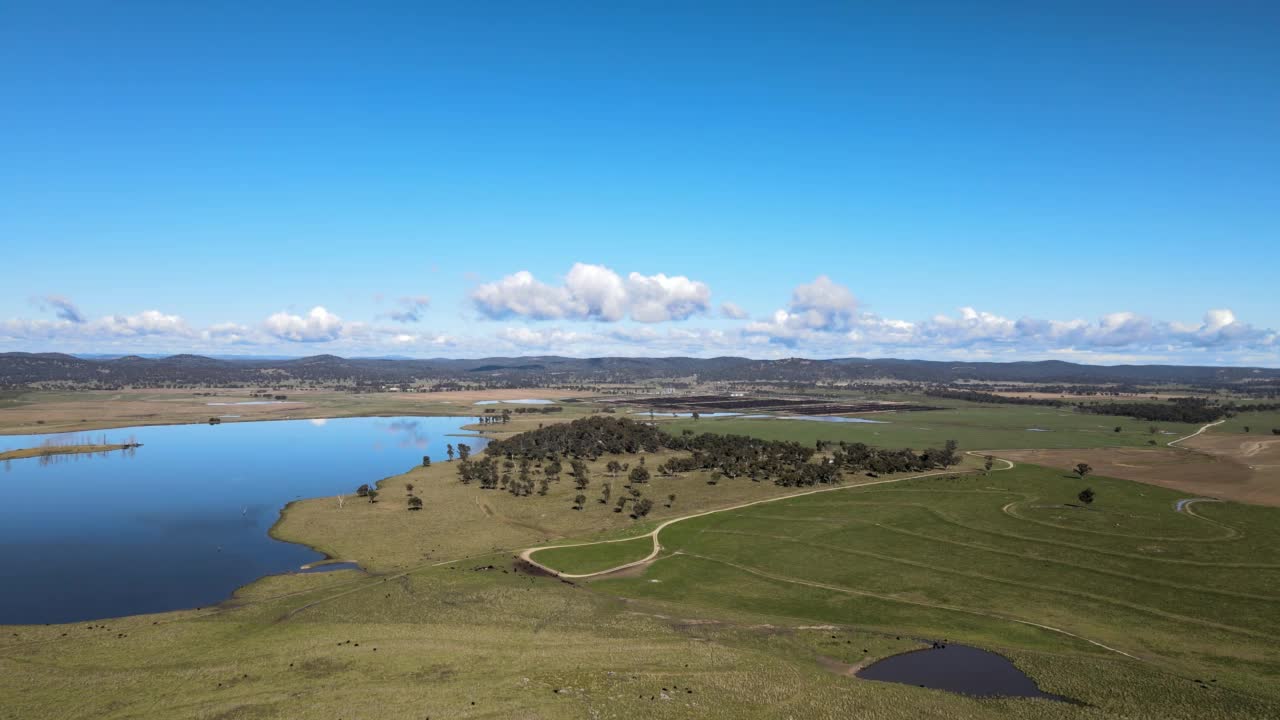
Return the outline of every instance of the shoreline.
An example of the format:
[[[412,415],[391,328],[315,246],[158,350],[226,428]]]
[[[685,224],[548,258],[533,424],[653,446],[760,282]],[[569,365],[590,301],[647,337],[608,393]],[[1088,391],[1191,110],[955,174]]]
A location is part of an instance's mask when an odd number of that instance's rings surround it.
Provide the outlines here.
[[[50,429],[36,429],[33,433],[24,428],[0,428],[0,437],[24,435],[55,435],[88,431],[107,430],[137,427],[155,427],[211,424],[206,420],[169,420],[135,422],[115,422],[111,421],[93,422],[70,429],[55,429],[63,426],[54,426]],[[432,413],[428,414],[406,413],[389,414],[381,412],[372,413],[323,414],[283,417],[248,417],[222,420],[218,425],[225,425],[245,423],[287,421],[293,420],[340,419],[371,417],[471,417],[471,414]]]
[[[0,462],[22,459],[36,459],[66,455],[89,454],[112,452],[132,449],[143,446],[141,443],[108,443],[106,444],[87,444],[25,448],[0,452]]]

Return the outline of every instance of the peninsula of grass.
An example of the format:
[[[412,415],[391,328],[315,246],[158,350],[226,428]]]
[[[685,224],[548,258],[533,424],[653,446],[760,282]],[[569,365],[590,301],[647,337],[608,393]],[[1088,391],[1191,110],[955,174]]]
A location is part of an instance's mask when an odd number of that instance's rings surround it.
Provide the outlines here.
[[[131,449],[140,445],[135,443],[120,443],[116,444],[88,444],[43,446],[34,448],[19,449],[0,452],[0,461],[42,457],[48,457],[60,455],[89,454]]]
[[[568,575],[581,575],[595,573],[642,560],[649,555],[653,547],[652,537],[647,536],[626,540],[565,547],[543,549],[531,554],[531,558],[542,565]]]

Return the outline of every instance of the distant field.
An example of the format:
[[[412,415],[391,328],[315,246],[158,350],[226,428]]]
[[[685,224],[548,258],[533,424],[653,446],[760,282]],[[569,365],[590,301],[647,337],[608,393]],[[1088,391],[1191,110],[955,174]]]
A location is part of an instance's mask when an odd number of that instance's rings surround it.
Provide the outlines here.
[[[428,393],[351,393],[320,390],[281,390],[289,402],[277,404],[208,404],[252,402],[262,399],[250,397],[250,390],[209,388],[204,390],[44,391],[27,392],[9,402],[0,402],[0,434],[26,434],[74,431],[140,425],[157,425],[207,422],[209,418],[230,415],[224,422],[332,417],[416,415],[483,415],[486,406],[474,406],[476,401],[529,398],[580,398],[584,393],[569,391],[517,389]],[[567,404],[562,415],[570,417],[590,410],[580,404]],[[516,415],[523,419],[533,415]]]
[[[1225,433],[1245,433],[1245,428],[1249,427],[1249,434],[1263,435],[1273,437],[1280,437],[1272,433],[1272,429],[1280,429],[1280,411],[1273,411],[1269,412],[1246,412],[1225,420],[1221,425],[1214,428],[1214,432]]]
[[[1126,418],[1080,414],[1069,410],[1035,406],[974,406],[922,412],[875,413],[863,416],[885,424],[829,423],[801,420],[720,418],[695,420],[683,419],[667,421],[663,427],[676,434],[684,430],[748,435],[775,440],[789,440],[810,444],[817,440],[860,442],[881,447],[910,447],[918,449],[940,445],[952,438],[965,450],[1005,448],[1050,448],[1149,447],[1151,440],[1162,445],[1172,439],[1196,431],[1200,425],[1177,423],[1149,423]],[[1159,429],[1157,435],[1149,432],[1153,424]]]

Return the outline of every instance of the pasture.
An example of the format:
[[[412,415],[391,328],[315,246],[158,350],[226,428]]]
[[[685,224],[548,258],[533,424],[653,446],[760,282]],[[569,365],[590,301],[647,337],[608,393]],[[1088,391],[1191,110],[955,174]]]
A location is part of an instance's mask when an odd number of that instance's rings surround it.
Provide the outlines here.
[[[930,478],[809,495],[695,518],[671,525],[659,535],[664,553],[643,572],[592,581],[591,587],[626,597],[690,605],[706,612],[767,616],[975,644],[1003,651],[1041,681],[1042,689],[1080,699],[1103,710],[1185,716],[1267,717],[1280,704],[1272,679],[1280,666],[1280,655],[1270,642],[1279,627],[1280,510],[1232,503],[1198,503],[1174,509],[1185,494],[1111,478],[1075,479],[1048,468],[1020,466],[1014,470],[984,475]],[[1126,678],[1124,687],[1080,671],[1087,664]],[[1075,495],[1086,484],[1098,493],[1087,507]],[[588,547],[556,551],[567,564]]]
[[[1126,418],[1083,414],[1064,409],[1035,406],[982,406],[974,405],[923,412],[887,412],[868,414],[865,418],[879,423],[833,423],[804,420],[723,418],[665,420],[663,427],[675,433],[688,429],[693,431],[748,435],[773,440],[789,440],[811,445],[816,440],[859,442],[881,447],[909,447],[917,449],[941,446],[947,439],[955,439],[964,450],[1044,448],[1150,447],[1196,431],[1201,426],[1182,423],[1149,423]]]

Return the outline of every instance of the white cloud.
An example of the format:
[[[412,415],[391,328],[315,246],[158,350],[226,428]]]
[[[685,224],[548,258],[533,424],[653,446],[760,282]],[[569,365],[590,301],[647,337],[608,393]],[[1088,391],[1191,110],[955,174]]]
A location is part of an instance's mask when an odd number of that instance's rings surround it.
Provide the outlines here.
[[[723,302],[720,307],[720,313],[722,317],[730,319],[746,319],[749,315],[744,309],[732,302]]]
[[[508,326],[499,331],[497,335],[499,339],[521,348],[534,348],[545,349],[573,344],[584,338],[582,334],[555,328],[531,328],[523,326]]]
[[[471,294],[472,303],[485,316],[495,319],[518,317],[533,320],[589,320],[617,322],[629,317],[636,322],[651,323],[685,319],[707,311],[711,292],[705,284],[685,277],[661,274],[646,276],[633,272],[624,279],[611,269],[597,265],[576,263],[565,277],[563,286],[552,286],[541,282],[527,271],[520,271],[495,282],[480,285]]]
[[[336,340],[342,335],[344,328],[342,319],[321,306],[316,306],[304,317],[283,312],[278,312],[267,318],[263,325],[265,331],[276,338],[292,342],[324,342]]]
[[[793,290],[791,300],[786,309],[777,309],[768,320],[750,323],[746,328],[747,333],[765,335],[782,344],[794,345],[806,338],[812,339],[820,333],[847,332],[855,329],[856,321],[857,300],[849,289],[822,274],[811,283],[799,285]]]
[[[851,324],[857,307],[857,302],[851,291],[846,287],[832,281],[829,277],[821,275],[813,283],[797,286],[793,292],[789,310],[789,317],[796,320],[806,328],[817,330],[847,330]]]

